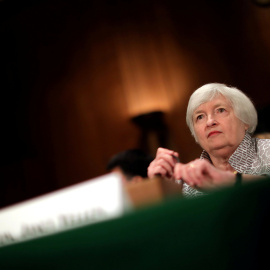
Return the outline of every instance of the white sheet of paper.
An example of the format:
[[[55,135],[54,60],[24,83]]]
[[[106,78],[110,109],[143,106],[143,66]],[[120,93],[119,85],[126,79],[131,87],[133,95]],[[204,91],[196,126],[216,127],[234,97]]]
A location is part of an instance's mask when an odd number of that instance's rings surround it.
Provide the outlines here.
[[[121,178],[117,173],[110,173],[63,189],[4,208],[0,212],[0,246],[1,246],[39,237],[65,230],[98,222],[121,216],[126,211],[132,208],[132,206],[127,193],[125,192]]]

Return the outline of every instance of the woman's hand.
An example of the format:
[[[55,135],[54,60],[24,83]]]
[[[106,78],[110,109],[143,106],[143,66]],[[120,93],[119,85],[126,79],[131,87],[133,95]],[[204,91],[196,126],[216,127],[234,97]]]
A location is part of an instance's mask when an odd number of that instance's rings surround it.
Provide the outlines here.
[[[172,178],[174,174],[174,168],[177,162],[176,158],[179,158],[179,154],[178,153],[168,149],[162,148],[158,148],[155,159],[151,162],[148,168],[148,178],[152,178],[157,175],[162,176],[162,177],[172,179]]]
[[[175,179],[181,179],[185,182],[192,187],[200,189],[209,189],[231,185],[235,184],[235,177],[236,177],[234,173],[230,171],[225,171],[215,168],[212,164],[205,160],[201,159],[197,159],[193,161],[186,164],[178,163],[175,166],[174,171],[174,175]]]

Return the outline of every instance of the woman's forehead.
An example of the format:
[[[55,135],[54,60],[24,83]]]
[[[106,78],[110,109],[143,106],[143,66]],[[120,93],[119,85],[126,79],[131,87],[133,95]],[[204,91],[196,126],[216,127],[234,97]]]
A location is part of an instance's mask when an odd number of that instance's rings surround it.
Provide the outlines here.
[[[218,94],[211,99],[207,101],[200,104],[194,111],[194,113],[195,113],[200,110],[209,106],[212,107],[216,107],[222,105],[231,106],[231,103],[227,98],[220,94]]]

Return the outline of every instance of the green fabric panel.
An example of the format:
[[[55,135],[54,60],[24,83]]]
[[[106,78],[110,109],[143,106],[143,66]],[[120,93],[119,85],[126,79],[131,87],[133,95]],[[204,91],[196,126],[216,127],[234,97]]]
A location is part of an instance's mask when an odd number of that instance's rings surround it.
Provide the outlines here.
[[[118,269],[134,269],[138,270],[145,269],[262,269],[263,264],[267,262],[269,248],[264,246],[269,243],[269,232],[270,180],[261,180],[235,188],[229,188],[214,192],[203,197],[192,199],[177,197],[170,198],[158,204],[143,208],[127,214],[123,217],[29,241],[0,248],[0,269]]]

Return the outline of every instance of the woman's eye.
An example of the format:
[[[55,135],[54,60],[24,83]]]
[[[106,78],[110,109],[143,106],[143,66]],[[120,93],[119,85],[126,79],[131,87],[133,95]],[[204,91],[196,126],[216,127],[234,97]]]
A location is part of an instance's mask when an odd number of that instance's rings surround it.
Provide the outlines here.
[[[218,110],[217,108],[218,112],[222,113],[223,112],[226,110],[223,108],[218,108]]]
[[[196,118],[196,120],[201,120],[203,117],[203,115],[198,115]]]

